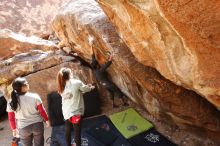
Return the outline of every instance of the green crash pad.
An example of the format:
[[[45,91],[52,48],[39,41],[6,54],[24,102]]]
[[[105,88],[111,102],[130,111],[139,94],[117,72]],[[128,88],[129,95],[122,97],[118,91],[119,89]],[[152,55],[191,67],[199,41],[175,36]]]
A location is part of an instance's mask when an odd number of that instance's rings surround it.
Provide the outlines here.
[[[133,108],[130,108],[126,110],[109,116],[112,122],[115,126],[121,133],[127,139],[137,135],[153,127],[153,125],[148,121],[140,116]]]

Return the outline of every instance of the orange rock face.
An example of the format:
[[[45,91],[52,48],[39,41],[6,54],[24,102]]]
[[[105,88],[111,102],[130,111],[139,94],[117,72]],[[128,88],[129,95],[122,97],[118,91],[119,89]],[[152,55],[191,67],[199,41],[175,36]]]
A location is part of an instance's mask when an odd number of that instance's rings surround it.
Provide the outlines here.
[[[216,145],[220,144],[218,139],[220,132],[220,112],[214,106],[199,95],[192,91],[186,89],[173,83],[174,82],[184,86],[191,87],[186,83],[191,77],[191,65],[195,63],[195,59],[190,52],[185,50],[182,39],[178,33],[171,28],[162,16],[154,17],[155,23],[151,20],[145,20],[153,17],[146,17],[138,6],[135,6],[131,3],[124,1],[119,1],[113,0],[104,2],[100,2],[103,8],[110,18],[116,25],[118,29],[116,30],[102,10],[96,2],[92,0],[72,0],[62,8],[60,12],[53,21],[53,29],[61,41],[60,45],[70,47],[88,62],[91,61],[91,54],[95,53],[100,64],[103,64],[107,58],[106,51],[112,52],[113,56],[113,62],[108,71],[113,82],[132,100],[142,106],[156,119],[164,123],[168,123],[182,130],[198,132],[207,138],[210,138]],[[181,140],[178,141],[175,134],[170,135],[172,140],[181,145]],[[185,72],[186,78],[181,77],[182,72],[177,71],[178,67]],[[149,5],[146,5],[146,9],[154,8],[150,0]],[[155,8],[152,14],[158,14],[157,8]],[[181,60],[184,63],[182,67],[176,64],[181,64]],[[170,77],[170,81],[162,76]],[[169,36],[164,38],[162,34]],[[146,22],[152,22],[153,25],[149,24]],[[127,12],[131,11],[132,16]],[[173,65],[177,67],[173,70]],[[186,57],[181,59],[182,55]],[[180,63],[175,61],[179,59]],[[163,31],[159,31],[160,27]],[[144,33],[139,35],[139,32]]]
[[[131,51],[138,61],[146,66],[150,66],[157,69],[163,76],[176,84],[195,91],[201,95],[218,108],[220,108],[220,51],[220,1],[216,0],[196,0],[190,1],[180,0],[168,0],[164,1],[160,0],[126,0],[122,1],[118,0],[98,0],[100,5],[107,15],[112,23],[115,25],[120,36],[126,43],[129,47]]]
[[[58,10],[64,2],[68,1],[66,0],[17,0],[19,1],[11,0],[1,0],[0,7],[0,29],[4,29],[7,28],[17,33],[24,33],[28,35],[41,35],[51,33],[51,29],[50,24],[52,19],[56,14]]]
[[[44,40],[36,37],[27,37],[23,35],[14,33],[9,30],[3,29],[4,30],[0,30],[0,61],[4,59],[6,59],[20,53],[27,52],[31,50],[40,50],[45,51],[54,50],[58,50],[56,44],[51,41]]]

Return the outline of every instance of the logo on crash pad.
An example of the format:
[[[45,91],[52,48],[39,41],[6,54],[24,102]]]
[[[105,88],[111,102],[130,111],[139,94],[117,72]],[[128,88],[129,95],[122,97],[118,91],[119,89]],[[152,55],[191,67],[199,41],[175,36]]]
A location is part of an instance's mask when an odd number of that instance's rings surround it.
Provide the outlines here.
[[[106,123],[105,123],[101,125],[101,128],[107,130],[105,131],[110,131],[110,126]]]
[[[129,125],[128,127],[127,125],[127,130],[130,131],[135,131],[139,128],[137,126],[133,125]]]
[[[159,135],[151,133],[150,133],[146,135],[145,138],[146,140],[150,142],[155,143],[160,141],[159,136]]]
[[[89,142],[87,138],[81,138],[81,143],[82,141],[81,146],[88,146],[89,144]],[[74,144],[74,139],[72,139],[72,143],[71,141],[72,146],[76,146]]]

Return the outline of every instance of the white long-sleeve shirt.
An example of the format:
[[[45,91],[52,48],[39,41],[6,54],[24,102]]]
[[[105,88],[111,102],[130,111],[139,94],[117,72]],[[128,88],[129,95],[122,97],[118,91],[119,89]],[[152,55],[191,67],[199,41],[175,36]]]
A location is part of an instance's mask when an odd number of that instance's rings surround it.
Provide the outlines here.
[[[64,90],[62,94],[61,93],[62,99],[62,108],[64,119],[66,120],[75,115],[83,115],[84,113],[84,102],[82,94],[83,93],[91,91],[91,87],[90,87],[86,85],[81,81],[77,79],[70,79],[70,80],[66,82],[66,85]]]

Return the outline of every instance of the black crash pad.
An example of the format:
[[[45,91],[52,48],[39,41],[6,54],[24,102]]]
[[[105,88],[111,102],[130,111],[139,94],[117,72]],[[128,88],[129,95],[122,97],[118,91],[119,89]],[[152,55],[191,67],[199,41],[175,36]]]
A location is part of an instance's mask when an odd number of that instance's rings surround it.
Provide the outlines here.
[[[133,137],[128,140],[133,146],[177,146],[174,144],[162,135],[154,128],[151,129],[138,135]]]

